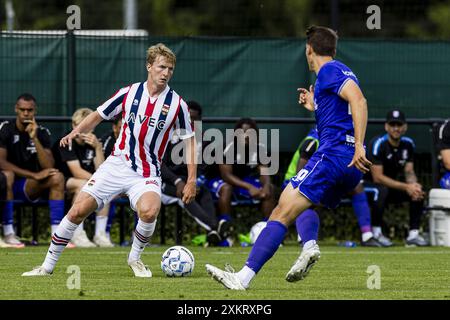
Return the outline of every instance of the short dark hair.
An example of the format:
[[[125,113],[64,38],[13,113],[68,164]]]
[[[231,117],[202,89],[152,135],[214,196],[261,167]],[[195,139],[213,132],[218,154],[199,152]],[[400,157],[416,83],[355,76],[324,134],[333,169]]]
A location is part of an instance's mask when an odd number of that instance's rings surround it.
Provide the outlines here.
[[[32,94],[28,93],[23,93],[17,97],[16,102],[16,104],[19,100],[32,101],[36,104],[36,100],[34,96]]]
[[[258,131],[258,127],[257,126],[256,121],[250,118],[241,118],[235,125],[235,130],[242,128],[243,125],[246,124],[250,126],[253,129],[257,131]]]
[[[188,101],[187,104],[190,110],[194,110],[197,111],[200,117],[202,116],[202,108],[200,104],[198,102],[191,100],[192,101]]]
[[[309,44],[317,55],[324,56],[329,56],[334,57],[336,54],[336,52],[338,37],[337,33],[333,30],[329,28],[320,26],[310,26],[306,31],[307,44]]]

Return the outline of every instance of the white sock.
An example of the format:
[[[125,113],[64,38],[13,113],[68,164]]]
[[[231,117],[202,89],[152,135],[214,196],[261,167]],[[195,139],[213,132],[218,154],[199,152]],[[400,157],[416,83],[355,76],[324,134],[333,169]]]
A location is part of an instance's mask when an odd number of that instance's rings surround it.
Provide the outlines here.
[[[52,272],[62,252],[68,243],[72,238],[75,231],[78,227],[78,225],[73,223],[68,220],[67,216],[65,216],[60,223],[52,237],[52,240],[45,259],[44,263],[42,265],[47,272]]]
[[[316,241],[314,240],[310,240],[306,242],[303,246],[303,250],[307,250],[311,248],[315,245],[316,245]]]
[[[51,227],[51,235],[53,235],[54,234],[56,230],[59,225],[60,224],[52,224]]]
[[[256,274],[254,271],[247,266],[244,266],[240,271],[236,273],[237,277],[238,277],[242,284],[245,288],[248,288],[251,281],[255,276]]]
[[[370,231],[362,233],[362,241],[365,242],[369,240],[370,238],[374,237],[373,233]]]
[[[156,220],[151,223],[146,223],[139,219],[134,233],[133,241],[130,253],[128,259],[129,263],[130,262],[136,261],[140,259],[141,254],[148,243],[155,229],[156,224]]]
[[[14,234],[15,233],[13,228],[13,224],[6,224],[8,225],[3,225],[3,232],[4,236],[6,236],[10,234]]]
[[[419,230],[415,229],[411,229],[409,232],[409,234],[407,238],[407,240],[410,240],[417,237],[419,234]]]
[[[372,231],[375,238],[378,238],[382,233],[381,227],[379,226],[372,226]]]
[[[98,216],[97,214],[96,218],[95,233],[95,235],[98,235],[106,232],[106,228],[108,219],[108,216]]]

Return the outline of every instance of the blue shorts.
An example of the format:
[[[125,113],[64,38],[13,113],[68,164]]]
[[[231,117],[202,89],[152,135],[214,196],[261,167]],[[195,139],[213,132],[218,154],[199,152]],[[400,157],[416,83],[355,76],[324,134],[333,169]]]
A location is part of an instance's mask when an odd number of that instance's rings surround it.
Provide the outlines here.
[[[309,199],[312,202],[317,205],[321,204],[329,208],[336,208],[339,204],[342,198],[355,188],[362,178],[362,173],[354,167],[348,168],[351,159],[344,157],[330,156],[322,153],[316,152],[310,159],[302,170],[294,177],[290,181],[294,189],[298,188],[299,192]]]
[[[233,190],[233,197],[232,202],[234,203],[240,200],[252,200],[255,204],[260,202],[258,199],[252,199],[252,198],[247,189],[241,188],[236,186]],[[216,201],[219,197],[219,192],[221,188],[225,183],[223,179],[219,178],[214,178],[207,181],[206,185],[213,195],[213,197]],[[242,180],[253,185],[258,188],[263,188],[258,178],[250,177],[243,177]]]
[[[41,198],[34,199],[30,199],[26,193],[25,190],[25,184],[27,179],[25,178],[19,178],[14,181],[13,188],[13,196],[15,200],[21,200],[21,201],[34,203],[39,201],[40,199]]]

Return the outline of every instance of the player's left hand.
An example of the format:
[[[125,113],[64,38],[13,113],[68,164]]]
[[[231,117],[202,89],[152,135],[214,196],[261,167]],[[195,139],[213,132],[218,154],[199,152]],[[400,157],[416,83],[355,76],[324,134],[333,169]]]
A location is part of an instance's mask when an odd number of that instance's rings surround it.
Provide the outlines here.
[[[363,145],[359,143],[358,143],[356,144],[355,145],[355,151],[354,156],[351,162],[348,166],[349,167],[355,166],[357,169],[363,173],[366,173],[370,171],[370,167],[372,164],[366,157],[366,155],[365,150]]]
[[[26,120],[23,122],[28,124],[25,129],[25,131],[29,134],[30,138],[30,139],[34,139],[36,137],[37,133],[38,126],[35,120],[35,118],[31,119],[33,120]]]
[[[196,183],[195,181],[193,182],[187,182],[183,190],[183,195],[182,199],[183,203],[188,204],[194,200],[196,196],[197,190]]]

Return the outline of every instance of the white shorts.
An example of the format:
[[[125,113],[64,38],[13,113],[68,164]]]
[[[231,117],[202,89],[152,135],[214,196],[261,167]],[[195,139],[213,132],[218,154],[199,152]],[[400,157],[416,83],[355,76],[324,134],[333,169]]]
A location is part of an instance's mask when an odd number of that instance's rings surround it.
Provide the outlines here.
[[[88,193],[95,199],[98,205],[98,210],[100,210],[116,196],[122,193],[126,193],[130,201],[131,207],[134,211],[137,211],[136,206],[139,199],[144,192],[155,192],[161,198],[161,177],[152,177],[146,178],[140,175],[132,169],[118,156],[109,156],[100,166],[93,175],[83,187],[81,191]]]

